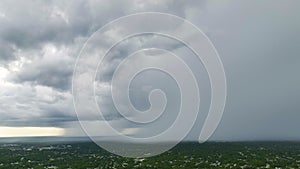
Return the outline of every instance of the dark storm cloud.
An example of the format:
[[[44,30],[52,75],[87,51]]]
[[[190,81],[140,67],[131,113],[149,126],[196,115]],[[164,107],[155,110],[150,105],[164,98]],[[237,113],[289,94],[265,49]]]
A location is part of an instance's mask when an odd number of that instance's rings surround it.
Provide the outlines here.
[[[12,47],[14,46],[6,42],[0,41],[0,65],[2,61],[6,61],[15,60],[16,58],[13,52],[14,52],[15,49]]]
[[[145,34],[142,36],[137,36],[131,37],[122,41],[117,45],[110,50],[110,51],[105,57],[102,64],[99,66],[98,77],[102,77],[97,79],[105,83],[110,81],[111,80],[115,70],[120,63],[121,62],[127,57],[134,52],[142,49],[149,48],[162,48],[166,50],[173,51],[183,47],[185,45],[168,37],[160,36],[156,34]]]
[[[46,126],[52,124],[51,126],[55,124],[59,124],[65,121],[75,120],[74,110],[72,106],[72,98],[70,93],[66,92],[58,91],[52,88],[45,86],[24,84],[4,83],[5,84],[0,84],[1,88],[5,88],[5,92],[1,92],[0,103],[1,108],[0,113],[1,114],[0,121],[1,125],[12,126]]]
[[[63,126],[65,122],[71,122],[76,120],[70,88],[75,59],[84,43],[91,34],[105,24],[121,16],[138,12],[154,11],[171,13],[186,18],[205,32],[217,48],[225,67],[228,85],[228,100],[222,121],[213,139],[220,140],[283,139],[288,138],[299,139],[300,104],[296,103],[300,100],[299,59],[300,52],[299,48],[300,40],[299,1],[247,1],[243,2],[233,1],[142,1],[138,0],[128,1],[93,0],[85,1],[81,0],[69,1],[0,1],[0,125],[15,126]],[[181,46],[176,43],[171,44],[163,39],[153,36],[146,39],[148,44],[144,44],[143,38],[138,38],[123,46],[121,45],[110,54],[115,57],[109,57],[102,67],[101,82],[105,83],[109,82],[118,63],[132,51],[141,47],[154,46],[177,51]],[[106,97],[110,87],[99,83],[104,104],[112,104]],[[202,127],[199,119],[189,138],[196,139]],[[108,114],[106,120],[118,120],[122,117]],[[136,100],[137,107],[145,104],[140,100]],[[112,111],[112,106],[103,107],[107,112]],[[197,68],[196,64],[191,63],[192,67]],[[197,76],[202,77],[202,73]],[[2,78],[3,73],[6,77]]]
[[[56,124],[65,121],[74,120],[75,114],[73,109],[72,98],[70,94],[71,81],[75,59],[86,39],[96,30],[113,19],[117,18],[126,14],[144,11],[167,11],[175,14],[178,13],[184,14],[183,3],[171,1],[157,2],[125,1],[110,1],[106,0],[94,1],[93,0],[87,1],[80,0],[72,1],[33,1],[1,1],[0,10],[0,64],[8,73],[0,84],[2,89],[0,100],[1,98],[1,125],[38,126],[44,126]],[[112,117],[108,115],[106,119],[116,119],[120,117]]]
[[[71,85],[71,77],[73,72],[73,68],[72,63],[74,62],[69,63],[67,62],[57,63],[53,62],[55,63],[47,63],[43,64],[39,63],[38,65],[30,65],[30,66],[14,76],[12,76],[12,80],[17,83],[30,83],[33,85],[41,85],[56,88],[54,89],[65,90],[69,90]]]
[[[149,2],[147,3],[136,1],[129,3],[125,1],[120,2],[103,0],[99,1],[88,1],[78,0],[70,2],[71,1],[61,1],[57,2],[51,1],[1,1],[0,11],[2,15],[0,17],[0,50],[0,59],[14,59],[13,51],[18,49],[26,49],[39,48],[45,43],[53,43],[60,44],[73,43],[77,37],[85,37],[89,35],[99,28],[113,19],[133,12],[158,10],[163,11],[167,10],[172,13],[183,13],[182,7],[184,3],[169,1],[161,2],[157,4]],[[14,45],[14,50],[10,47]]]
[[[41,1],[1,1],[1,11],[6,14],[1,19],[0,35],[3,43],[14,44],[18,48],[30,48],[41,45],[46,42],[65,43],[71,42],[78,36],[85,36],[91,26],[91,23],[89,15],[89,5],[83,1],[77,1],[77,3],[68,3],[64,2],[56,3],[49,1],[45,2]],[[78,11],[80,11],[80,15],[76,15]]]
[[[57,45],[75,43],[76,38],[81,37],[86,37],[98,28],[104,22],[103,17],[108,15],[101,12],[103,6],[93,6],[92,2],[78,0],[73,2],[63,1],[58,2],[48,1],[2,1],[1,4],[0,11],[4,14],[0,19],[1,28],[0,26],[0,60],[10,60],[17,59],[14,53],[18,50],[34,49],[39,50],[45,45],[43,44],[52,43]],[[102,17],[93,16],[94,14],[103,15]],[[108,9],[114,6],[107,5]],[[94,12],[99,10],[98,14]],[[98,9],[91,9],[96,7]]]
[[[21,71],[15,74],[11,79],[18,83],[29,82],[35,84],[44,85],[65,90],[70,89],[70,81],[73,68],[75,58],[84,42],[93,32],[113,19],[124,15],[127,13],[143,11],[164,10],[175,13],[184,13],[182,7],[184,3],[169,1],[158,3],[143,3],[135,0],[133,3],[104,1],[86,1],[78,0],[73,2],[65,1],[56,2],[50,1],[45,2],[41,1],[2,1],[0,11],[3,15],[0,18],[0,49],[0,64],[7,67],[11,61],[18,60],[22,57],[23,53],[30,51],[25,57],[30,60],[35,59],[37,63],[33,63],[23,67]],[[55,46],[66,46],[71,49],[66,54],[73,58],[73,62],[66,63],[62,60],[55,65],[40,64],[37,58],[41,58],[44,54],[40,52],[46,44],[52,44]]]
[[[270,1],[263,3],[259,1],[252,1],[242,2],[233,1],[220,4],[216,8],[212,2],[210,10],[205,10],[201,16],[193,14],[193,22],[200,26],[204,25],[210,30],[208,35],[220,54],[226,71],[228,87],[228,94],[226,107],[223,118],[219,127],[213,138],[220,140],[260,140],[285,139],[283,140],[295,139],[299,140],[300,136],[296,128],[299,128],[299,115],[300,109],[299,105],[295,104],[300,98],[300,79],[296,77],[299,70],[300,59],[299,58],[300,50],[296,47],[300,39],[300,24],[298,16],[299,2],[293,1],[288,1],[284,3],[277,1]],[[199,132],[200,125],[196,125],[192,136]],[[271,4],[272,8],[268,8]],[[188,13],[192,13],[191,9]]]

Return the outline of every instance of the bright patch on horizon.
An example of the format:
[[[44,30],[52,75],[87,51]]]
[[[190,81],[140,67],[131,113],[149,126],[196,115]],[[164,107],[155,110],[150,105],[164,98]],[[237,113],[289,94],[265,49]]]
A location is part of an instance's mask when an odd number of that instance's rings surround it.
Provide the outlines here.
[[[64,134],[64,130],[63,128],[51,127],[0,127],[0,137],[25,137],[44,136],[61,136]]]

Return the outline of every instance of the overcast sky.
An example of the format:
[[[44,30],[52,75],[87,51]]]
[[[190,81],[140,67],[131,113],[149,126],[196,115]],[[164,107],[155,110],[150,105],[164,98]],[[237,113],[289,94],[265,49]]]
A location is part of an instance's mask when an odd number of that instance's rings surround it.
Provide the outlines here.
[[[87,39],[97,30],[107,23],[122,16],[139,12],[165,12],[185,18],[197,26],[208,36],[215,46],[223,63],[227,79],[228,94],[226,108],[221,122],[211,140],[300,140],[300,103],[300,1],[294,0],[281,1],[277,0],[261,1],[257,0],[241,1],[182,1],[164,0],[144,1],[140,0],[128,1],[95,0],[81,1],[10,1],[2,0],[0,4],[0,127],[11,127],[15,132],[16,127],[56,127],[64,130],[63,135],[70,136],[83,135],[74,110],[71,88],[72,76],[76,58]],[[202,103],[200,110],[207,113],[210,100],[208,78],[203,67],[199,64],[194,63],[191,55],[182,44],[176,43],[171,39],[150,35],[134,38],[122,43],[115,48],[100,68],[98,75],[101,79],[97,87],[98,103],[104,111],[106,119],[123,132],[131,134],[137,131],[128,130],[141,127],[124,124],[122,117],[118,115],[107,92],[110,88],[110,83],[114,69],[127,55],[137,49],[145,47],[158,47],[175,51],[182,54],[184,59],[193,69],[199,83],[204,84],[200,87]],[[145,72],[145,76],[137,76],[132,85],[133,90],[131,100],[136,108],[142,110],[149,108],[149,103],[147,99],[148,86],[164,89],[169,99],[166,111],[170,113],[178,110],[178,88],[172,79],[166,75],[155,72]],[[187,138],[193,140],[197,139],[202,127],[205,115],[200,115],[194,127]],[[160,125],[149,126],[153,128],[148,134],[154,134],[165,128],[170,123],[164,123]],[[110,136],[110,131],[102,128],[103,136]],[[171,122],[173,118],[172,114],[167,121]]]

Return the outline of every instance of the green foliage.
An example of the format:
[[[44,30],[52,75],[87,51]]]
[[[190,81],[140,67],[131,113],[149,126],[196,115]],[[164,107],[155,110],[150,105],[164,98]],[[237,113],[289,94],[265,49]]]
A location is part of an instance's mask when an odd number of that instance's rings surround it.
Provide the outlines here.
[[[63,169],[70,168],[75,169],[94,168],[105,169],[111,168],[120,169],[130,169],[134,168],[141,169],[166,169],[171,168],[182,169],[205,168],[214,168],[218,169],[225,168],[275,168],[300,168],[300,143],[283,142],[271,143],[266,142],[258,143],[245,142],[237,143],[215,143],[214,142],[201,144],[195,143],[183,143],[178,145],[171,150],[161,155],[140,160],[129,158],[125,158],[114,155],[100,148],[96,145],[92,143],[53,144],[51,145],[24,144],[13,145],[5,144],[0,145],[0,169],[7,169],[32,168],[36,169],[55,168]]]

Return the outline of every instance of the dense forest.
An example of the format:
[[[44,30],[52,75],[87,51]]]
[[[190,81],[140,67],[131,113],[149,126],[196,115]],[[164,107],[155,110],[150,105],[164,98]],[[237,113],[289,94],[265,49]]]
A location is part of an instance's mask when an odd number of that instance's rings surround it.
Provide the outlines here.
[[[90,168],[113,168],[117,169],[122,168],[148,168],[158,169],[177,168],[187,169],[198,168],[242,168],[300,168],[300,143],[286,142],[247,142],[225,143],[212,142],[201,144],[189,142],[180,144],[168,151],[158,156],[147,158],[126,158],[114,155],[100,148],[93,143],[89,142],[84,143],[58,144],[0,144],[0,169],[15,169],[26,168],[43,169],[47,168],[51,169],[60,168],[66,169],[67,168],[77,169]]]

